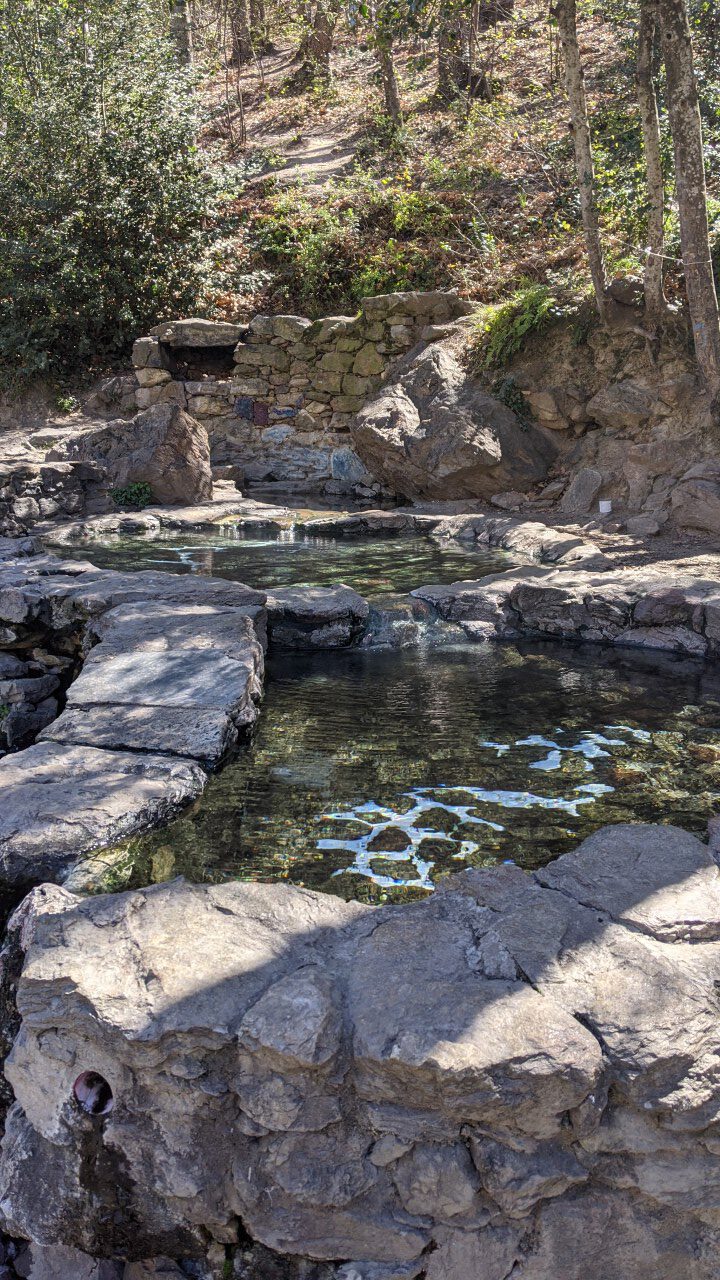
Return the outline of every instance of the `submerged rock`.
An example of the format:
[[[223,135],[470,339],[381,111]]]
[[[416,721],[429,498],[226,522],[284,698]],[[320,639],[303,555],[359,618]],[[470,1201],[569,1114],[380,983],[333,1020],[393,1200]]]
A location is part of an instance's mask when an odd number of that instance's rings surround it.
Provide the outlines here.
[[[356,452],[375,478],[394,492],[410,498],[456,499],[486,497],[511,489],[524,489],[544,478],[558,448],[546,432],[521,423],[511,410],[472,381],[451,354],[437,343],[403,362],[396,373],[352,420],[351,427]]]
[[[241,1231],[286,1261],[278,1276],[311,1275],[303,1259],[328,1262],[328,1279],[429,1276],[436,1280],[516,1276],[531,1280],[605,1280],[608,1275],[659,1280],[715,1280],[720,1242],[720,1160],[713,1135],[720,1116],[715,989],[720,979],[720,874],[706,845],[674,827],[620,826],[601,831],[535,876],[508,866],[450,876],[433,898],[403,908],[375,910],[285,885],[239,884],[196,888],[180,881],[123,895],[82,899],[61,891],[24,909],[25,963],[16,991],[21,1025],[5,1070],[17,1098],[9,1115],[0,1168],[0,1207],[8,1231],[98,1257],[203,1257],[208,1239],[231,1244]],[[102,1112],[91,1116],[77,1102],[77,1081],[89,1070],[104,1081]],[[243,1271],[252,1253],[243,1246],[237,1260]]]

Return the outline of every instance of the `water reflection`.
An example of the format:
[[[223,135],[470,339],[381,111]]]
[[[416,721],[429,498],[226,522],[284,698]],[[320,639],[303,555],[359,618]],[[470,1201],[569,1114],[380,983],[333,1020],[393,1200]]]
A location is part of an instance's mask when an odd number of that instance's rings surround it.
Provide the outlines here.
[[[408,592],[424,582],[450,582],[465,578],[476,578],[511,567],[513,560],[506,552],[451,543],[440,544],[423,537],[406,537],[334,540],[305,535],[298,528],[283,530],[266,538],[242,529],[228,528],[227,532],[171,538],[119,538],[107,543],[94,543],[62,550],[68,558],[88,559],[99,567],[121,570],[156,569],[178,573],[194,573],[239,581],[260,589],[296,585],[330,585],[343,581],[370,598],[394,592]]]

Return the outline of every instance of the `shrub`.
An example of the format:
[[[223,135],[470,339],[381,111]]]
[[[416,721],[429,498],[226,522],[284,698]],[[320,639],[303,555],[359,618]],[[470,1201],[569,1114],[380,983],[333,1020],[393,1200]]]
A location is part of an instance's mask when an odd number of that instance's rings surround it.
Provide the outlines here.
[[[540,284],[533,284],[519,290],[503,303],[484,308],[478,316],[475,335],[469,346],[468,356],[471,367],[477,370],[483,370],[505,367],[516,353],[521,350],[530,334],[541,331],[559,312],[554,298],[547,286]]]
[[[34,6],[32,22],[11,22],[10,8],[23,0],[9,0],[0,12],[0,72],[2,76],[2,123],[0,145],[0,359],[11,376],[26,377],[42,372],[63,376],[82,366],[124,354],[133,338],[164,317],[190,309],[198,289],[202,258],[203,221],[212,207],[211,185],[195,144],[197,126],[195,95],[187,74],[177,69],[158,14],[124,0],[113,0],[97,8],[67,0],[47,0]]]
[[[140,510],[152,503],[153,495],[150,485],[146,482],[131,482],[125,487],[114,488],[111,492],[112,499],[116,506],[122,508],[129,508],[135,510]]]

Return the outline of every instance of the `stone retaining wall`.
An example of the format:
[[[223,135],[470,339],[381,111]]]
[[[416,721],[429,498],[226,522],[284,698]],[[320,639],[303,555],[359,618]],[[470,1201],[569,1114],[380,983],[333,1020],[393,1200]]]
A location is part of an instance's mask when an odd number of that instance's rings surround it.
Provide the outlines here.
[[[25,532],[41,520],[82,515],[89,509],[88,500],[94,495],[98,480],[98,469],[86,463],[53,462],[40,463],[24,462],[20,464],[11,462],[0,466],[0,535],[11,535]]]
[[[330,317],[312,322],[304,317],[256,315],[246,327],[191,319],[162,324],[134,344],[133,358],[138,384],[135,401],[140,409],[167,400],[179,403],[206,426],[210,436],[212,465],[241,467],[246,484],[273,484],[331,493],[357,492],[368,497],[379,489],[352,448],[348,429],[351,418],[378,387],[391,362],[419,342],[437,339],[449,324],[472,309],[454,294],[409,292],[364,298],[357,316]]]

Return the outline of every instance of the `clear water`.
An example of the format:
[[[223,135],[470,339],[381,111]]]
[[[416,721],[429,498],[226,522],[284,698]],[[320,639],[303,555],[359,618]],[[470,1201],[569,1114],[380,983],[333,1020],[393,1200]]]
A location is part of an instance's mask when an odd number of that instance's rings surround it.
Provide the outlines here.
[[[183,873],[196,882],[229,878],[282,879],[374,903],[425,894],[441,875],[469,866],[509,861],[531,868],[555,858],[602,824],[624,821],[670,821],[701,834],[720,801],[720,673],[688,661],[593,647],[502,644],[382,652],[354,651],[271,658],[265,704],[253,745],[213,779],[197,806],[166,828],[131,843],[126,868],[134,885]]]
[[[297,585],[330,585],[343,582],[370,598],[396,592],[407,592],[427,582],[447,583],[466,578],[477,578],[509,568],[515,561],[503,551],[451,543],[440,544],[423,537],[405,537],[362,539],[333,539],[305,536],[295,529],[264,537],[241,529],[230,529],[226,532],[158,539],[126,538],[63,549],[63,556],[90,561],[101,568],[122,570],[157,569],[179,573],[195,573],[239,581],[256,588],[276,588]]]

